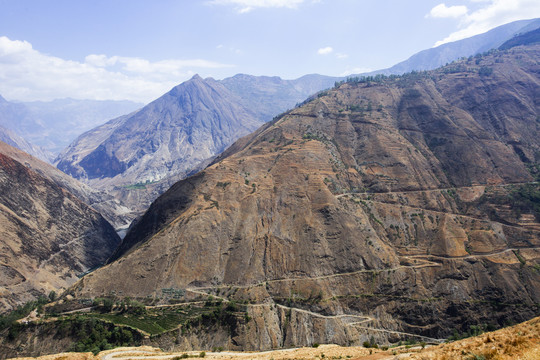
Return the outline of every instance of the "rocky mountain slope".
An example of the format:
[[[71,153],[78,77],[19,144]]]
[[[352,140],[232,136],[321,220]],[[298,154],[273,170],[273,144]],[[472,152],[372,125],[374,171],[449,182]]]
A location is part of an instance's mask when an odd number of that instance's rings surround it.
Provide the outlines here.
[[[468,61],[462,61],[437,70],[398,77],[351,80],[316,97],[238,141],[205,170],[176,184],[157,200],[131,230],[113,258],[117,260],[83,278],[72,291],[80,298],[117,294],[168,301],[171,293],[184,294],[185,299],[207,296],[245,304],[251,321],[239,322],[224,341],[229,349],[265,349],[317,343],[358,344],[373,337],[378,343],[411,337],[433,342],[482,323],[497,327],[508,321],[521,321],[537,315],[540,298],[540,220],[538,175],[539,163],[540,46],[515,48]],[[175,343],[188,347],[192,338],[202,339],[185,329],[172,333]]]
[[[290,108],[314,92],[334,84],[336,79],[317,75],[309,75],[296,80],[284,80],[277,78],[238,75],[222,81],[203,79],[198,76],[176,87],[167,94],[135,113],[115,119],[82,135],[57,158],[58,168],[93,187],[109,191],[135,211],[143,212],[156,197],[165,191],[174,183],[206,165],[209,160],[223,151],[237,139],[253,131],[279,112]]]
[[[461,40],[444,44],[436,47],[418,52],[406,60],[399,63],[387,69],[376,71],[370,74],[401,74],[412,71],[429,70],[442,66],[460,58],[472,56],[497,48],[507,41],[517,35],[531,31],[540,27],[540,19],[531,19],[529,20],[520,20],[497,27],[485,33]]]
[[[100,215],[53,181],[41,175],[37,171],[7,155],[2,151],[0,155],[0,248],[0,311],[9,310],[28,301],[36,299],[39,295],[46,295],[53,290],[58,291],[71,285],[78,279],[78,275],[103,263],[121,241],[109,223]]]
[[[93,189],[69,176],[59,170],[55,167],[9,145],[0,141],[0,154],[3,154],[15,160],[35,172],[76,196],[80,200],[91,207],[98,212],[117,229],[126,228],[128,227],[134,215],[130,213],[130,210],[122,205],[113,197],[105,192]]]

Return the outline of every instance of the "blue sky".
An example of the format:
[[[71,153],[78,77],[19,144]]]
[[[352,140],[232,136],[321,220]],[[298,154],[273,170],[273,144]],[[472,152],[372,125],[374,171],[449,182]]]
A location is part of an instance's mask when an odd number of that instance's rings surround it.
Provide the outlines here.
[[[276,75],[290,80],[309,73],[339,76],[389,67],[419,51],[441,43],[471,36],[515,20],[540,17],[540,0],[421,0],[111,0],[0,0],[0,94],[8,100],[29,101],[68,97],[84,99],[126,99],[143,102],[149,102],[196,73],[219,79],[239,73],[258,75]]]

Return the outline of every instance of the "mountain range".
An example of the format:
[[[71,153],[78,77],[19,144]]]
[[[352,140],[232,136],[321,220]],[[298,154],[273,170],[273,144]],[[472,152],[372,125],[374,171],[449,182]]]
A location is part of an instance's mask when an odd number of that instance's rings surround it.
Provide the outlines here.
[[[33,172],[37,173],[42,177],[52,182],[59,187],[75,195],[78,199],[98,212],[109,222],[116,228],[127,228],[133,217],[129,209],[119,203],[120,202],[111,195],[105,192],[94,189],[86,185],[67,175],[50,164],[40,160],[6,143],[0,142],[0,153],[22,164]]]
[[[53,154],[48,152],[40,147],[30,143],[18,135],[13,131],[6,128],[0,126],[0,141],[1,141],[17,148],[33,156],[44,161],[49,161],[53,158]]]
[[[78,298],[92,298],[112,294],[168,302],[166,288],[184,294],[185,299],[210,297],[245,304],[250,321],[238,321],[229,337],[211,337],[216,328],[204,326],[165,334],[177,343],[199,332],[207,333],[205,346],[226,346],[233,349],[264,349],[323,343],[355,344],[373,337],[378,342],[394,342],[406,335],[434,342],[482,323],[498,327],[509,321],[520,321],[536,316],[540,293],[540,213],[537,204],[540,189],[537,182],[540,148],[538,123],[540,86],[539,45],[511,49],[457,62],[437,70],[376,79],[350,79],[277,118],[232,145],[206,169],[171,186],[132,227],[108,264],[83,278],[71,291]]]
[[[205,167],[212,158],[219,154],[240,137],[247,134],[280,113],[296,106],[310,96],[344,79],[317,75],[307,75],[295,80],[284,80],[278,77],[254,76],[240,74],[216,82],[213,78],[203,79],[198,76],[176,87],[162,97],[134,113],[113,120],[82,135],[59,155],[55,161],[58,168],[93,187],[111,192],[136,214],[142,214],[156,197],[165,191],[178,180]],[[507,24],[475,37],[443,45],[420,53],[382,73],[396,73],[433,68],[462,56],[468,56],[497,47],[517,34],[540,26],[540,20],[534,19]]]
[[[428,69],[444,59],[463,57],[441,68],[400,75],[336,78],[310,74],[295,80],[239,75],[219,81],[195,76],[148,105],[83,133],[56,158],[56,168],[0,142],[0,215],[2,243],[0,307],[4,310],[68,286],[95,267],[49,308],[50,314],[108,301],[124,307],[134,299],[158,312],[169,307],[184,317],[170,330],[163,328],[147,344],[184,348],[268,349],[320,343],[360,344],[364,341],[395,342],[411,338],[434,343],[482,324],[496,327],[537,316],[540,299],[540,217],[539,68],[538,19],[509,24],[484,35],[427,51],[395,69]],[[21,119],[26,137],[33,136],[36,117],[25,116],[32,105],[10,103],[0,98],[0,125]],[[2,130],[5,141],[38,154],[40,150],[9,129]],[[123,241],[112,231],[132,224]],[[118,321],[112,305],[108,320]],[[60,339],[63,324],[52,338]],[[48,329],[54,329],[57,320],[51,319]]]
[[[174,88],[168,93],[133,114],[115,119],[82,135],[59,155],[56,162],[58,168],[93,187],[109,191],[122,199],[127,206],[141,212],[145,210],[155,198],[177,181],[202,168],[214,157],[219,154],[240,137],[248,134],[280,112],[292,107],[322,87],[328,87],[339,79],[315,75],[309,75],[296,80],[283,80],[278,78],[237,75],[219,82],[211,78],[203,79],[197,75],[190,80]]]

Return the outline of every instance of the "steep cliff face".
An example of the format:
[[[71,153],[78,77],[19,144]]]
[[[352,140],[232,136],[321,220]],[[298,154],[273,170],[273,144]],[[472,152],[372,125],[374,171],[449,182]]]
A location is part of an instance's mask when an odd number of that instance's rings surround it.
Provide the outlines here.
[[[128,233],[113,262],[80,280],[74,290],[79,297],[94,297],[114,292],[126,296],[162,296],[162,289],[172,288],[244,302],[255,322],[240,328],[232,340],[233,348],[256,349],[327,342],[358,343],[372,337],[385,340],[417,335],[438,338],[449,336],[452,330],[483,323],[496,325],[537,315],[540,298],[540,210],[537,205],[539,189],[537,182],[540,149],[538,117],[540,113],[539,46],[494,53],[477,61],[455,63],[438,70],[393,78],[350,81],[315,98],[235,143],[207,169],[174,185],[153,203],[142,219]]]
[[[36,299],[39,295],[46,295],[53,290],[57,291],[73,284],[81,274],[102,264],[119,244],[120,240],[109,223],[104,218],[54,182],[10,157],[0,153],[0,246],[2,250],[0,256],[0,311],[9,310],[28,301]]]

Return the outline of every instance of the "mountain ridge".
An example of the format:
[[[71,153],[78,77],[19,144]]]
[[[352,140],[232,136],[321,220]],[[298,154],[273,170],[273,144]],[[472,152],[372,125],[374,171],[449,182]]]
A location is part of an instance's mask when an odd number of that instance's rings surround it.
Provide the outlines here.
[[[16,102],[7,101],[3,97],[0,103],[0,125],[15,133],[26,141],[33,144],[50,154],[47,158],[39,157],[49,162],[53,161],[55,156],[81,133],[103,123],[107,120],[133,111],[143,105],[127,101],[108,101],[65,99],[57,99],[52,101]]]
[[[424,50],[414,54],[407,59],[394,65],[386,69],[378,70],[362,75],[368,75],[383,74],[387,75],[394,74],[401,74],[412,71],[416,71],[431,70],[449,63],[462,57],[473,56],[497,48],[502,45],[505,41],[522,32],[526,32],[540,27],[540,18],[525,20],[520,20],[499,26],[484,33],[467,38],[448,43],[443,44],[433,48]]]

